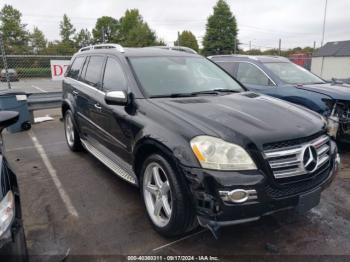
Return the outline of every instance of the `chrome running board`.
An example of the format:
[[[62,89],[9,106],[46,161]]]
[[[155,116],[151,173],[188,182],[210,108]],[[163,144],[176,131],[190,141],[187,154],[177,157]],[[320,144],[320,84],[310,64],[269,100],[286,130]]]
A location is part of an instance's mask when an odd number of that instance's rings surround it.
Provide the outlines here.
[[[89,152],[112,171],[117,175],[128,182],[135,185],[139,185],[136,179],[136,175],[132,176],[129,172],[125,170],[99,150],[90,143],[88,141],[81,139],[81,141],[83,145],[86,149]]]

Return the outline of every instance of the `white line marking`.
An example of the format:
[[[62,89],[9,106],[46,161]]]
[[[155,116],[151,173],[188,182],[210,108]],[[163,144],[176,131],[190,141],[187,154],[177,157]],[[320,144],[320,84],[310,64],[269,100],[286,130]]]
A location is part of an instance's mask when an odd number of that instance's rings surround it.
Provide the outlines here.
[[[47,91],[35,85],[31,85],[32,87],[42,92],[47,93]]]
[[[34,134],[30,129],[29,133],[34,145],[43,161],[58,191],[60,196],[66,207],[69,213],[73,216],[78,217],[78,214],[69,197],[65,191],[57,175],[56,171],[53,167],[43,147],[39,142],[35,135]]]
[[[208,229],[204,229],[202,230],[201,230],[197,232],[192,234],[179,239],[169,243],[153,249],[152,252],[153,250],[153,252],[169,246],[173,245],[189,238],[197,235],[206,231],[208,231]]]
[[[17,147],[9,149],[5,149],[6,152],[20,151],[36,148],[35,146],[25,146],[21,147]],[[57,145],[64,144],[66,144],[66,141],[62,141],[58,142],[55,142],[47,144],[42,145],[46,147]]]

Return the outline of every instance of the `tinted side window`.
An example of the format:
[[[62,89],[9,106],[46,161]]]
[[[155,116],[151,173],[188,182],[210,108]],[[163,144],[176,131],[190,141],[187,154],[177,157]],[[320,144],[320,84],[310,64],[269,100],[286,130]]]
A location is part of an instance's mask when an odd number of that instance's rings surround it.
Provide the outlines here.
[[[258,68],[254,65],[247,63],[239,63],[238,69],[237,72],[237,78],[241,83],[246,84],[258,85],[263,86],[267,86],[271,85],[271,82],[267,76]]]
[[[121,66],[117,60],[112,58],[108,58],[107,61],[104,74],[103,85],[103,89],[107,91],[117,91],[126,90],[127,88],[127,81]]]
[[[74,78],[72,79],[77,79],[79,75],[80,71],[85,59],[85,57],[77,57],[73,62],[67,75],[69,77]]]
[[[229,62],[217,62],[218,65],[231,75],[233,76],[234,68],[234,64]]]
[[[99,87],[100,85],[101,73],[103,66],[105,58],[102,56],[91,56],[90,58],[87,66],[85,75],[82,80],[88,84],[94,87]]]

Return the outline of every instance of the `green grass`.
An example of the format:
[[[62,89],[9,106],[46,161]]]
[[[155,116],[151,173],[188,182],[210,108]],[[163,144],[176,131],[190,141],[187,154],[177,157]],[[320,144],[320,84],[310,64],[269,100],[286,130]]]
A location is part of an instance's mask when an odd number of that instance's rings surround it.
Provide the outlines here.
[[[15,68],[20,78],[27,77],[51,77],[51,70],[49,67],[45,67],[43,68]]]

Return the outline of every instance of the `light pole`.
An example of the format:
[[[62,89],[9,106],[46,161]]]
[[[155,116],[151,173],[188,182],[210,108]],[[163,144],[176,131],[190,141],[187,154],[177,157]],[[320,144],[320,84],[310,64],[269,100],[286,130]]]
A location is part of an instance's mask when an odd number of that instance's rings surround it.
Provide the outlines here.
[[[327,8],[328,0],[325,0],[324,16],[323,21],[322,37],[321,43],[321,47],[323,46],[324,42],[325,32],[326,20]]]

